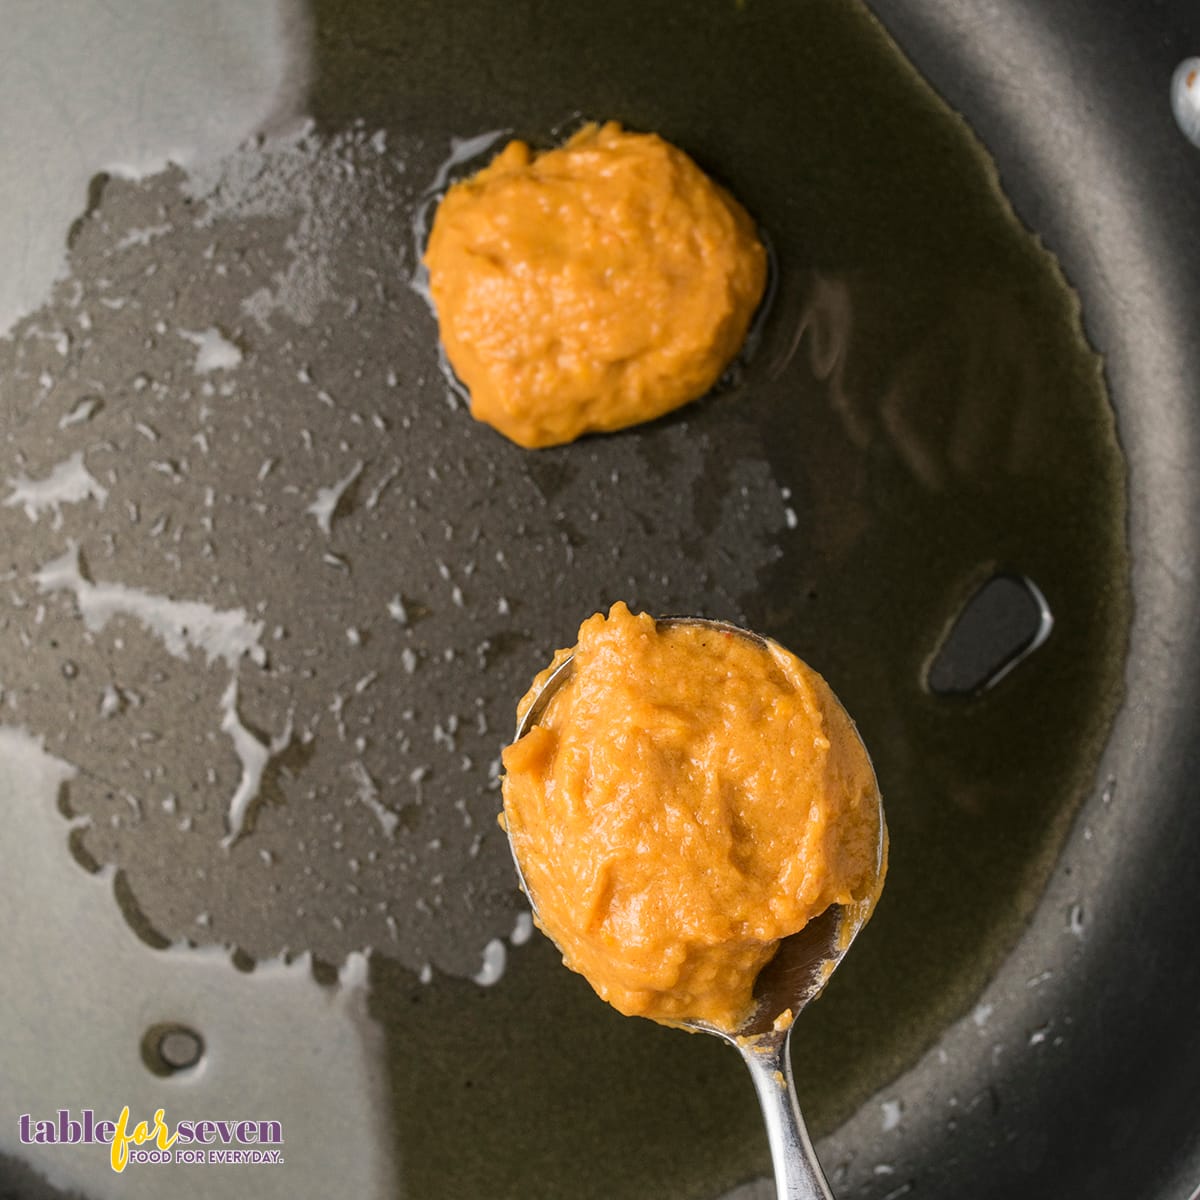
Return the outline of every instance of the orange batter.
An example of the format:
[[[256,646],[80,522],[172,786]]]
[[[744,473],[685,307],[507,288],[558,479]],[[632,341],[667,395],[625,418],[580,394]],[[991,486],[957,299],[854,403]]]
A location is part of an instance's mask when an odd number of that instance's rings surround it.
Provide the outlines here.
[[[767,259],[750,217],[731,196],[706,176],[688,156],[656,135],[629,133],[610,123],[585,126],[560,148],[535,155],[525,143],[514,140],[480,173],[451,187],[437,209],[425,256],[443,344],[454,370],[470,391],[472,414],[524,447],[539,447],[568,442],[589,431],[610,431],[657,417],[708,392],[739,349],[764,290]]]
[[[879,891],[880,801],[872,766],[851,721],[821,676],[773,642],[767,650],[743,636],[691,626],[668,626],[619,604],[583,622],[575,650],[561,650],[521,703],[523,713],[554,666],[573,652],[572,673],[533,728],[504,752],[504,817],[542,929],[558,944],[565,961],[621,1012],[670,1023],[700,1020],[731,1031],[750,1013],[753,981],[779,943],[833,903],[873,902]]]

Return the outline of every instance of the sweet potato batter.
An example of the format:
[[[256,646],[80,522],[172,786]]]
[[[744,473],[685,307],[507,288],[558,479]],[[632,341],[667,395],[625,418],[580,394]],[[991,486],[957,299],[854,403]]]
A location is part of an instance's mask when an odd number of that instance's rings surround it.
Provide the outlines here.
[[[568,442],[589,431],[610,431],[657,417],[708,392],[740,347],[765,288],[766,256],[750,217],[731,196],[706,176],[688,156],[656,135],[629,133],[610,123],[586,126],[558,149],[535,155],[523,141],[512,141],[485,169],[450,188],[437,210],[425,255],[444,348],[454,369],[471,394],[471,413],[522,446],[539,447]]]
[[[741,635],[691,626],[668,626],[619,604],[583,622],[575,650],[561,650],[521,703],[522,714],[556,665],[573,652],[572,673],[533,728],[504,752],[504,817],[542,928],[558,945],[568,966],[584,975],[600,995],[621,1011],[669,1023],[700,1020],[731,1031],[750,1013],[753,980],[783,939],[833,903],[872,902],[879,889],[880,801],[871,763],[847,714],[821,676],[773,642],[768,650]]]

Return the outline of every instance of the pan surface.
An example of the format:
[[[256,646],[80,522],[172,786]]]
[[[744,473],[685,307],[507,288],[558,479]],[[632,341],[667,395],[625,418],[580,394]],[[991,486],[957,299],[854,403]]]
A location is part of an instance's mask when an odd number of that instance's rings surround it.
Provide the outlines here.
[[[995,156],[920,78],[867,9],[840,3],[525,5],[318,3],[309,12],[303,130],[289,125],[206,168],[95,181],[60,283],[0,348],[0,522],[9,605],[0,628],[1,721],[73,770],[56,782],[62,853],[93,905],[119,908],[158,965],[227,945],[236,987],[265,992],[289,955],[315,994],[358,997],[362,1092],[288,1071],[335,1030],[307,1017],[268,1061],[222,1057],[228,1006],[184,1012],[146,965],[138,1029],[180,1022],[202,1034],[211,1098],[298,1093],[299,1112],[369,1111],[379,1194],[714,1198],[763,1174],[767,1152],[740,1065],[719,1046],[610,1013],[528,928],[498,828],[494,761],[526,682],[586,615],[618,598],[655,612],[696,611],[761,629],[814,662],[854,713],[879,770],[893,835],[893,871],[876,920],[796,1037],[801,1096],[840,1194],[1189,1196],[1200,1179],[1200,969],[1189,941],[1200,898],[1188,853],[1200,833],[1194,786],[1195,593],[1196,305],[1200,158],[1173,128],[1166,93],[1175,64],[1200,44],[1193,14],[1028,4],[874,5],[886,29]],[[760,222],[776,256],[776,292],[748,359],[712,398],[644,429],[530,455],[470,421],[442,369],[419,275],[420,237],[438,190],[512,133],[545,145],[593,116],[663,132],[731,188]],[[926,685],[963,605],[995,575],[1032,582],[1054,618],[1049,637],[985,692],[941,695]],[[7,1039],[16,1113],[40,1095],[99,1110],[127,1101],[62,1051],[35,1058]],[[159,1082],[131,1042],[127,1068],[180,1118],[190,1100],[185,1075]],[[33,1160],[57,1188],[106,1196],[115,1177],[65,1171],[49,1147]],[[294,1189],[330,1147],[296,1136],[272,1186]],[[0,1141],[13,1195],[49,1195],[6,1127]],[[92,483],[56,506],[34,487],[76,456]],[[71,986],[107,994],[111,979],[81,971]],[[6,884],[13,919],[38,920]]]
[[[1200,1038],[1196,1029],[1198,970],[1192,935],[1200,900],[1189,849],[1197,844],[1195,690],[1198,622],[1194,570],[1200,504],[1190,468],[1199,449],[1195,382],[1200,350],[1195,321],[1200,264],[1188,234],[1200,220],[1200,158],[1171,122],[1168,81],[1200,39],[1198,14],[1186,5],[980,4],[911,7],[883,2],[874,7],[911,58],[986,141],[1017,211],[1055,252],[1081,297],[1088,338],[1102,351],[1128,472],[1134,618],[1125,670],[1125,698],[1101,763],[1096,787],[1081,812],[1038,914],[982,1004],[1011,1005],[1003,1045],[1037,1042],[1001,1065],[972,1118],[944,1123],[932,1105],[913,1145],[923,1186],[935,1194],[1193,1196],[1200,1185]],[[1083,898],[1090,924],[1076,951],[1063,954],[1060,918]],[[929,1064],[940,1079],[936,1098],[962,1100],[971,1089]],[[952,1036],[942,1046],[953,1060],[963,1044]],[[1052,961],[1055,977],[1030,990]],[[917,1090],[931,1075],[907,1080]]]

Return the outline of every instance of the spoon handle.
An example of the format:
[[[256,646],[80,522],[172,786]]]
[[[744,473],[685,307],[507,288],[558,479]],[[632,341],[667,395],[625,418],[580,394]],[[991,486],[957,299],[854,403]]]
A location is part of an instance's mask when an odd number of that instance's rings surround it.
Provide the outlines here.
[[[793,1080],[789,1047],[791,1027],[785,1032],[771,1032],[737,1044],[751,1073],[761,1106],[771,1151],[779,1200],[833,1200],[807,1131],[799,1106]]]

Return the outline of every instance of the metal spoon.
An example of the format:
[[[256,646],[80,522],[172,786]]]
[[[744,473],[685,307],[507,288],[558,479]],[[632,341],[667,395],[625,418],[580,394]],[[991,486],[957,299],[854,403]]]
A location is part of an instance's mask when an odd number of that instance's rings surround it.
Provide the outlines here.
[[[805,1126],[796,1094],[791,1065],[790,1038],[795,1018],[822,990],[874,908],[874,897],[852,906],[832,905],[793,935],[782,940],[776,954],[760,972],[754,988],[755,1009],[736,1031],[727,1031],[703,1022],[682,1022],[685,1028],[718,1036],[736,1048],[750,1071],[762,1110],[772,1157],[779,1200],[834,1200]],[[552,698],[573,673],[573,656],[567,657],[549,677],[518,723],[513,741],[519,740],[542,718]],[[697,625],[747,638],[765,649],[771,644],[761,636],[728,623],[695,617],[659,618],[658,626]],[[537,903],[527,884],[510,834],[510,847],[519,880],[536,915]],[[877,872],[882,869],[886,838],[883,808],[880,803]]]

